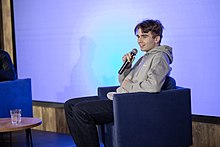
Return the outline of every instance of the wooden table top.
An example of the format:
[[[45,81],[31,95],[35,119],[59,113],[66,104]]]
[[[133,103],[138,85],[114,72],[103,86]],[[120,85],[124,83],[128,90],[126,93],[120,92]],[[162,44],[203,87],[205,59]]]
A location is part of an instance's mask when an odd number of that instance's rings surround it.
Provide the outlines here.
[[[17,124],[12,124],[11,122],[11,118],[0,118],[0,132],[8,132],[22,130],[28,129],[38,126],[42,123],[42,120],[38,118],[28,117],[22,117],[21,119],[21,123]]]

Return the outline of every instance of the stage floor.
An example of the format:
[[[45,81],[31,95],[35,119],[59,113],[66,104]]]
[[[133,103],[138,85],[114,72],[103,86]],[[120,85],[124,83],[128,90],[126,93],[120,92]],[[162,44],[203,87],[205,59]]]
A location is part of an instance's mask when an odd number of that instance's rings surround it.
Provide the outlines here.
[[[44,131],[34,130],[32,128],[32,132],[33,146],[36,147],[76,147],[76,146],[73,141],[71,136],[68,134],[57,133]],[[11,133],[12,135],[12,147],[26,147],[27,145],[26,140],[25,131],[17,131]],[[4,133],[3,136],[4,142],[1,142],[2,138],[1,138],[0,139],[0,147],[10,147],[10,137],[9,133]],[[103,147],[103,145],[100,146]],[[1,136],[0,134],[0,138]]]

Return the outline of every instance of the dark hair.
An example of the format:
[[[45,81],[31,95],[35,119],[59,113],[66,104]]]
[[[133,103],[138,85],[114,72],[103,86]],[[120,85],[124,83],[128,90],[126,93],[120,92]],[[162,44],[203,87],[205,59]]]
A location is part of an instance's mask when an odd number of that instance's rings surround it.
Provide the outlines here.
[[[163,30],[164,28],[162,24],[159,20],[148,19],[146,20],[145,20],[140,23],[138,23],[134,29],[135,36],[136,34],[137,36],[137,32],[139,28],[141,29],[143,33],[146,33],[151,32],[154,39],[156,36],[160,36],[160,40],[159,43],[161,42],[163,35],[162,37]]]

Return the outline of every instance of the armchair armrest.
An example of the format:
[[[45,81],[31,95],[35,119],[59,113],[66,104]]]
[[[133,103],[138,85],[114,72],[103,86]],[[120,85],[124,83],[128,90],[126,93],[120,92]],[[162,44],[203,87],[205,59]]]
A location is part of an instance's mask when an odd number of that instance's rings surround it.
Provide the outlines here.
[[[159,93],[148,93],[144,92],[121,94],[115,94],[113,100],[114,124],[115,142],[118,147],[125,146],[143,146],[143,144],[137,144],[142,143],[145,139],[145,144],[149,146],[162,146],[166,145],[172,147],[170,146],[191,145],[192,143],[191,104],[190,93],[190,89],[184,88],[178,88],[180,89],[175,89],[163,91]]]
[[[111,86],[107,87],[98,87],[98,96],[101,98],[107,98],[107,93],[110,92],[116,91],[116,89],[120,86]]]

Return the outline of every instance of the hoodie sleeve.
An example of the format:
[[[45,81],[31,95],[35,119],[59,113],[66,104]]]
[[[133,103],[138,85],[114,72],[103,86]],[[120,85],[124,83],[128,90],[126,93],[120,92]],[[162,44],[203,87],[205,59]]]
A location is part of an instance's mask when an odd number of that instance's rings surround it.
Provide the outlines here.
[[[134,65],[132,68],[125,69],[125,71],[121,74],[122,75],[118,74],[118,80],[120,84],[121,85],[125,78],[128,74],[133,74],[129,72],[133,72],[133,69],[138,66],[141,61],[143,57],[141,57]]]
[[[118,78],[120,85],[121,85],[126,76],[130,73],[131,69],[130,67],[129,69],[125,69],[125,71],[121,74],[122,75],[118,74]]]
[[[125,89],[129,91],[130,92],[160,92],[161,90],[161,88],[165,80],[166,75],[168,75],[171,70],[171,67],[169,66],[170,62],[168,56],[164,53],[160,53],[156,55],[155,56],[152,61],[150,69],[147,74],[146,77],[146,79],[140,82],[131,82],[131,80],[129,84],[126,84]]]

